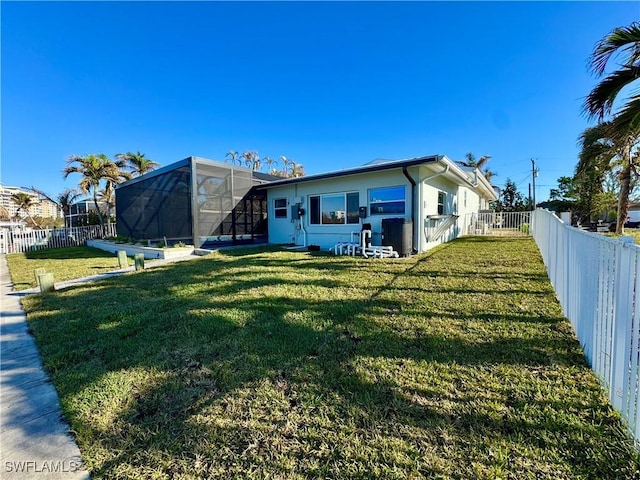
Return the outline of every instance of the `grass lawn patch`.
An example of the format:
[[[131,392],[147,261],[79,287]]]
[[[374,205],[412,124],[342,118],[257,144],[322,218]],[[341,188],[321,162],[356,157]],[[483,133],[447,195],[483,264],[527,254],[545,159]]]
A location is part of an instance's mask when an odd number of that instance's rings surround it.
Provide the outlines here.
[[[624,230],[624,236],[629,236],[633,238],[634,242],[636,245],[640,245],[640,229],[636,229],[626,228]],[[618,238],[621,236],[614,233],[607,233],[604,235],[614,238]]]
[[[118,261],[115,254],[98,249],[84,246],[53,249],[47,249],[21,253],[10,254],[6,256],[15,290],[23,290],[37,286],[34,275],[34,268],[45,268],[48,273],[53,273],[55,282],[59,282],[103,273],[119,269]],[[128,259],[129,264],[133,266],[133,259]]]
[[[29,296],[23,302],[46,367],[60,395],[62,406],[93,479],[194,478],[575,479],[638,479],[640,464],[618,416],[611,408],[560,310],[533,239],[463,238],[415,258],[374,260],[285,251],[255,250],[220,252],[184,263],[170,265],[49,294]]]

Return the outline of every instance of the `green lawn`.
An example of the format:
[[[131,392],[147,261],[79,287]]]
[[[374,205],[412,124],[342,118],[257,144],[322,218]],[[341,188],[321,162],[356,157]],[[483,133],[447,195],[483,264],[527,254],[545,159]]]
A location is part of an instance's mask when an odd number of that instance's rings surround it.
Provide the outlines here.
[[[55,249],[40,250],[24,253],[10,254],[6,256],[15,290],[23,290],[37,286],[34,275],[34,268],[45,268],[47,272],[53,273],[55,282],[69,280],[112,271],[119,268],[116,254],[90,247],[80,246]],[[129,264],[133,265],[133,260],[129,258]]]
[[[411,259],[377,260],[277,251],[271,249],[222,252],[188,262],[160,267],[54,293],[24,298],[30,324],[92,478],[188,478],[581,479],[639,479],[640,463],[617,415],[612,411],[556,301],[534,242],[530,239],[465,238]]]

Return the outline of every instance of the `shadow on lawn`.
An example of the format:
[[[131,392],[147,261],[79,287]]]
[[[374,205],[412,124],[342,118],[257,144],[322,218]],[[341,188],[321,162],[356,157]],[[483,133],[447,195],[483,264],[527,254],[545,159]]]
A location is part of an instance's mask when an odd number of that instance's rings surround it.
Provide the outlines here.
[[[200,471],[203,476],[241,475],[261,466],[264,476],[342,477],[356,465],[365,471],[418,473],[423,476],[449,475],[453,478],[472,478],[476,473],[474,463],[491,463],[489,452],[510,441],[508,458],[495,464],[513,475],[524,472],[536,478],[560,478],[558,472],[594,478],[621,478],[636,468],[624,437],[612,439],[596,427],[600,423],[616,428],[617,420],[610,415],[595,381],[572,396],[550,402],[534,390],[544,385],[535,379],[562,369],[580,372],[587,369],[578,344],[566,330],[553,328],[565,321],[558,315],[529,315],[513,312],[511,318],[519,325],[532,325],[526,333],[496,331],[495,326],[510,317],[479,305],[473,316],[449,304],[446,311],[425,309],[418,296],[411,305],[389,297],[394,283],[412,276],[417,280],[439,274],[428,256],[403,263],[366,264],[359,260],[293,256],[290,264],[253,253],[247,256],[229,255],[168,266],[36,298],[32,310],[53,313],[30,320],[40,348],[83,449],[107,448],[112,457],[93,466],[93,475],[110,477],[125,464],[148,472],[160,459],[175,458],[162,473],[174,477]],[[152,382],[134,386],[109,430],[83,421],[69,410],[70,400],[101,384],[108,375],[140,367],[156,373]],[[385,271],[387,277],[376,284],[365,280],[352,292],[342,293],[344,271],[360,272],[374,267]],[[539,284],[534,297],[548,289],[537,273],[525,277]],[[315,272],[310,280],[290,276],[301,267]],[[487,333],[485,337],[469,338],[465,323]],[[517,374],[533,379],[528,387],[517,383]],[[431,328],[436,322],[451,322],[448,329]],[[421,372],[427,376],[418,381],[405,379]],[[622,448],[625,453],[611,459],[610,451]],[[479,402],[485,395],[500,406]],[[525,273],[513,272],[516,285]],[[321,288],[327,295],[311,294]],[[449,290],[463,294],[464,287]]]

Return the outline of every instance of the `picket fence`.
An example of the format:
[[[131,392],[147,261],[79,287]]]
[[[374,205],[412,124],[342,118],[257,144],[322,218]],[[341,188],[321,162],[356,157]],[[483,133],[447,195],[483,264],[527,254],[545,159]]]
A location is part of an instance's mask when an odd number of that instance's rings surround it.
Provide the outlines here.
[[[580,230],[564,223],[550,212],[539,209],[534,212],[532,228],[534,238],[540,250],[550,279],[565,315],[571,323],[592,369],[598,376],[608,394],[611,404],[621,415],[638,447],[640,442],[640,248],[630,242]]]
[[[505,212],[483,211],[480,212],[468,213],[459,220],[459,225],[462,235],[515,236],[526,236],[530,234],[531,211],[515,212]]]
[[[49,248],[58,248],[71,246],[84,245],[87,240],[108,237],[116,235],[116,224],[106,224],[103,228],[98,225],[57,229],[40,229],[27,231],[10,229],[0,229],[0,254],[9,253],[17,253]]]

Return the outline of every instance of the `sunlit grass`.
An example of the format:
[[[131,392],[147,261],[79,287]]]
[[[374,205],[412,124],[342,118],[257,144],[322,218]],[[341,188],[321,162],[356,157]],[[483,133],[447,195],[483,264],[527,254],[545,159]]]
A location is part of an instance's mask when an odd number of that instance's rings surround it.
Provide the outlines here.
[[[117,256],[113,253],[90,247],[81,246],[41,250],[24,253],[9,254],[6,256],[15,290],[23,290],[37,286],[33,270],[43,267],[49,273],[53,273],[55,282],[64,281],[98,274],[119,269]],[[129,264],[133,265],[133,261],[129,259]]]
[[[166,266],[50,294],[27,297],[24,302],[44,360],[93,478],[390,478],[489,479],[624,479],[638,477],[638,459],[617,415],[613,412],[559,308],[532,239],[465,238],[412,259],[374,260],[268,250],[249,250],[215,254],[185,263]]]

